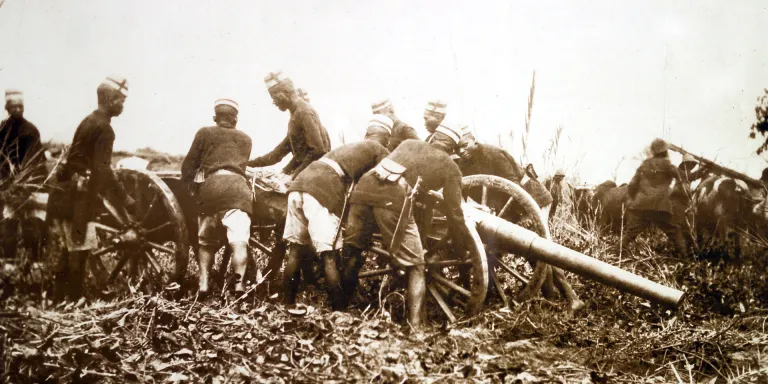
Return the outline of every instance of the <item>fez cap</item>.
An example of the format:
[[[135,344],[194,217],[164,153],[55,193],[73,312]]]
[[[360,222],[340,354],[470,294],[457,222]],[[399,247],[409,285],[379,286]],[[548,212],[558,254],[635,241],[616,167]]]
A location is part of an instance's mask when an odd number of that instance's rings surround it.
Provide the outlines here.
[[[375,114],[379,114],[383,112],[385,110],[392,107],[392,102],[388,99],[382,99],[371,104],[371,108],[373,113]]]
[[[214,110],[221,106],[228,106],[232,108],[237,112],[239,111],[239,104],[235,101],[231,99],[227,98],[222,98],[215,101]]]
[[[446,114],[447,104],[444,102],[440,100],[435,99],[428,102],[427,107],[426,105],[425,111],[440,114]]]
[[[99,89],[107,89],[113,91],[119,92],[123,97],[127,96],[128,88],[127,81],[124,77],[112,75],[113,76],[108,76],[103,80],[99,86]]]
[[[24,99],[23,98],[23,94],[20,90],[14,89],[9,89],[5,91],[5,99],[6,103],[10,102],[14,102],[23,103]]]

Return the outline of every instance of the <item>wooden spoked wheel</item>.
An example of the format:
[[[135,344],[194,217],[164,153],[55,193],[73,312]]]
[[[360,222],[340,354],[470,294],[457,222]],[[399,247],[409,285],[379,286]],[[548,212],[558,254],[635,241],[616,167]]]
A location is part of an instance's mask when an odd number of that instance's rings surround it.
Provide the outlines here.
[[[534,199],[519,185],[501,177],[486,175],[473,175],[462,178],[462,190],[465,200],[471,200],[483,206],[493,214],[535,232],[544,238],[551,240],[547,221]],[[533,263],[515,255],[505,252],[492,242],[486,242],[486,249],[490,273],[490,283],[494,288],[505,305],[509,304],[508,294],[512,295],[526,288],[534,271]]]
[[[175,287],[174,282],[182,286],[187,267],[190,247],[185,219],[178,202],[170,188],[157,176],[149,172],[124,169],[117,169],[115,173],[119,186],[136,201],[136,207],[133,213],[126,212],[124,208],[112,203],[106,196],[100,196],[94,207],[94,223],[98,240],[98,247],[89,255],[89,266],[96,281],[96,285],[102,288],[111,289],[126,283],[156,292],[163,289],[181,290]]]
[[[425,252],[427,293],[426,312],[431,315],[440,314],[449,321],[453,322],[462,317],[474,315],[482,309],[487,292],[488,282],[488,266],[484,247],[474,227],[467,227],[472,238],[466,245],[468,249],[457,249],[453,244],[452,237],[443,213],[445,209],[441,195],[431,192],[414,211]],[[369,261],[360,274],[360,278],[373,278],[379,276],[393,276],[397,278],[405,274],[391,262],[392,257],[383,247],[373,246],[368,251],[386,262],[377,264]]]

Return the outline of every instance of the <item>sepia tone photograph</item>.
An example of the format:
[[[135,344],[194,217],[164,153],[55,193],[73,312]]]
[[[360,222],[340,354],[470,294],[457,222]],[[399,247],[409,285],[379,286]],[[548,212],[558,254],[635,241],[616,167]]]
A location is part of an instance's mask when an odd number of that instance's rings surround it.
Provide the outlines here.
[[[462,1],[161,0],[0,0],[0,91],[5,96],[0,131],[0,383],[768,383],[768,30],[768,4],[758,0],[714,1],[504,0]]]

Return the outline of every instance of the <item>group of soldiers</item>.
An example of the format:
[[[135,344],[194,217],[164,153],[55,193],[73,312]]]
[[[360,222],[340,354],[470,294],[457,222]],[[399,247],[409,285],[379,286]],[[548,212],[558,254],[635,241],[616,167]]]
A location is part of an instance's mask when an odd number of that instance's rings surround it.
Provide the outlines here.
[[[429,101],[424,112],[424,125],[429,137],[423,142],[414,128],[399,120],[390,99],[373,102],[363,141],[331,148],[329,135],[307,97],[280,71],[265,76],[265,84],[276,108],[290,113],[286,137],[270,152],[250,160],[252,138],[237,129],[239,104],[231,99],[215,100],[213,125],[199,129],[182,164],[181,177],[199,203],[199,295],[209,294],[211,287],[210,276],[215,254],[225,243],[231,248],[235,291],[244,292],[253,202],[253,195],[246,178],[246,167],[262,167],[276,164],[289,154],[294,155],[282,171],[293,179],[288,188],[287,216],[283,236],[288,245],[283,284],[283,300],[290,304],[295,302],[304,265],[319,258],[323,266],[332,308],[344,310],[356,288],[364,250],[370,246],[375,231],[381,234],[383,244],[389,245],[395,237],[398,243],[390,249],[395,264],[407,271],[408,320],[413,328],[419,328],[426,290],[424,252],[413,214],[401,218],[402,207],[409,197],[431,190],[443,190],[447,219],[457,250],[470,239],[462,210],[462,176],[478,174],[495,175],[522,185],[547,215],[558,200],[538,180],[534,169],[522,166],[502,148],[478,142],[466,125],[445,123],[447,105],[439,100]],[[118,209],[130,214],[137,203],[119,187],[110,164],[115,136],[110,121],[122,113],[129,86],[123,77],[106,77],[97,88],[98,107],[79,124],[65,158],[52,176],[55,186],[48,202],[48,216],[66,240],[56,278],[60,299],[82,297],[85,265],[90,251],[97,246],[93,214],[97,194],[105,197]],[[646,221],[662,225],[676,242],[679,238],[666,203],[658,203],[661,195],[667,196],[670,182],[681,177],[666,155],[665,142],[656,140],[651,147],[655,156],[642,164],[629,186],[634,200],[630,207],[629,232],[621,244],[627,245]],[[0,134],[12,139],[3,141],[2,153],[8,158],[0,169],[4,178],[31,161],[30,154],[40,151],[39,131],[23,118],[23,100],[19,91],[6,91],[6,109],[11,117],[2,123]],[[580,302],[559,270],[555,270],[557,285],[571,301]],[[554,182],[558,187],[565,174],[558,169]],[[12,148],[5,144],[11,141],[18,143]]]

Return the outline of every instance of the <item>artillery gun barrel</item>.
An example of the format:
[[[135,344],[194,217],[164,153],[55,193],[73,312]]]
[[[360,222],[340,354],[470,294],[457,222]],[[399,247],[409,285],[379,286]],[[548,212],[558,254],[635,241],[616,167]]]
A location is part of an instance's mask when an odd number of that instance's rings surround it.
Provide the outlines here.
[[[474,208],[464,206],[467,214],[477,225],[477,231],[485,244],[495,244],[501,249],[564,269],[586,278],[595,280],[624,292],[646,299],[652,302],[675,310],[683,300],[684,292],[665,286],[550,241],[529,230],[493,215]]]
[[[732,178],[741,180],[753,187],[758,188],[763,188],[763,183],[742,173],[718,164],[708,159],[685,150],[680,147],[670,143],[667,143],[670,149],[683,155],[689,154],[700,163],[708,165],[713,168],[714,173],[719,173]]]

